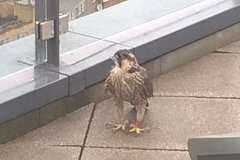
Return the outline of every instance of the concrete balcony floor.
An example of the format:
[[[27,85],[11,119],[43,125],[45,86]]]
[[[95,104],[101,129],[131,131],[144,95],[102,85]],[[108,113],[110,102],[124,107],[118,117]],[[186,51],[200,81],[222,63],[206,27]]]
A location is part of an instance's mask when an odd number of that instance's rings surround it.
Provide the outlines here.
[[[90,104],[57,120],[31,132],[17,139],[6,144],[0,145],[0,160],[18,159],[31,160],[38,160],[42,159],[47,160],[75,160],[79,159],[84,160],[108,160],[112,159],[123,160],[143,160],[147,159],[158,160],[190,160],[187,145],[188,138],[200,135],[206,135],[228,133],[236,132],[240,130],[240,110],[239,106],[240,102],[240,76],[239,72],[240,56],[240,41],[219,49],[216,52],[208,54],[201,58],[154,79],[154,98],[150,100],[150,106],[146,114],[143,126],[148,126],[151,130],[149,134],[144,133],[137,137],[133,134],[127,133],[120,131],[114,134],[104,125],[108,122],[113,122],[118,120],[117,112],[112,99],[106,100],[98,104]],[[135,112],[128,103],[125,107],[125,112],[129,120],[133,123],[135,116]]]

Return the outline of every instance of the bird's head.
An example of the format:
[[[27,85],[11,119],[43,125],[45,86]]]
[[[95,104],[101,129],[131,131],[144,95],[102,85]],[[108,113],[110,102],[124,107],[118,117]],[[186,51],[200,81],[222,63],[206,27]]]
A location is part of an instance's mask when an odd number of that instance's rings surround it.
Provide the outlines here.
[[[126,49],[122,49],[122,50],[117,51],[111,58],[114,62],[116,66],[120,67],[120,68],[129,70],[129,69],[138,67],[138,63],[134,54],[130,51]]]

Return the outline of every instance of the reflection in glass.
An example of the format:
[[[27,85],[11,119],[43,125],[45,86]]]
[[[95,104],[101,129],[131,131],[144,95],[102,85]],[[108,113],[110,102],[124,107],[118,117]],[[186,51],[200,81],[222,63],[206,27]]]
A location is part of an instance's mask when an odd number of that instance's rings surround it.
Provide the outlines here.
[[[35,32],[35,0],[0,0],[0,55],[1,59],[0,70],[0,78],[23,69],[24,69],[30,66],[23,62],[27,59],[32,62],[34,58],[33,58],[35,50],[34,47],[34,38],[28,38],[23,42],[17,40],[27,37]],[[3,58],[1,58],[4,57],[4,61]]]
[[[59,0],[60,24],[60,35],[61,33],[60,40],[60,54],[64,54],[65,53],[84,46],[97,41],[100,39],[95,37],[98,37],[96,36],[90,36],[82,34],[77,34],[73,32],[68,32],[69,30],[69,26],[72,27],[71,22],[70,22],[85,16],[102,10],[104,9],[120,3],[125,1],[127,0],[75,0],[73,1]],[[87,27],[91,28],[91,25]],[[61,18],[63,17],[68,17],[66,18]],[[70,23],[68,24],[69,21]]]
[[[60,12],[61,13],[70,15],[69,16],[69,21],[71,21],[79,18],[90,14],[101,10],[112,6],[120,3],[125,1],[127,0],[75,0],[70,2],[70,1],[63,0],[59,0]]]
[[[102,5],[102,7],[96,7],[103,9],[100,13],[97,13],[93,15],[81,18],[69,23],[69,31],[80,34],[102,39],[142,24],[161,17],[174,12],[201,2],[205,0],[169,0],[165,1],[157,0],[129,0],[113,6],[114,2],[120,0],[102,0],[102,2],[98,5]],[[88,4],[86,10],[88,12]]]
[[[19,1],[11,0],[1,0],[0,3],[0,45],[1,45],[20,39],[29,35],[33,33],[34,27],[34,0],[17,0]]]

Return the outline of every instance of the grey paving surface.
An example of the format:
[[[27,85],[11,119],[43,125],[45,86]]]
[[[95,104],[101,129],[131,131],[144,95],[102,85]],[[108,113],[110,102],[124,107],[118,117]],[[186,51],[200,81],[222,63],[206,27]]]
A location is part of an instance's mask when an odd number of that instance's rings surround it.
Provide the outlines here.
[[[0,158],[2,160],[61,160],[59,159],[64,160],[78,159],[80,150],[80,147],[61,147],[41,146],[24,146],[6,145],[5,147],[1,148],[0,147],[1,151]]]
[[[65,160],[78,159],[84,140],[87,129],[88,123],[90,119],[93,107],[93,104],[89,104],[91,105],[86,106],[59,119],[51,123],[33,131],[13,141],[3,145],[0,145],[0,153],[1,151],[0,158],[2,160],[18,159],[31,160],[53,160],[58,159]]]
[[[238,41],[229,45],[218,49],[217,51],[221,52],[225,53],[223,52],[232,53],[240,53],[240,41]]]
[[[99,160],[111,160],[115,159],[120,160],[161,160],[163,159],[170,160],[190,160],[190,159],[187,152],[159,151],[149,150],[137,150],[121,149],[103,148],[85,148],[82,159],[86,160],[90,160],[94,159]]]
[[[108,128],[103,126],[108,122],[117,121],[116,107],[115,108],[112,100],[108,100],[98,105],[95,111],[94,116],[88,136],[86,146],[93,147],[99,146],[109,148],[117,148],[121,147],[128,148],[155,149],[159,150],[163,149],[183,150],[187,150],[187,141],[189,137],[200,135],[236,132],[240,130],[240,124],[238,121],[240,117],[239,112],[239,106],[240,100],[230,100],[216,99],[200,98],[178,97],[155,97],[151,102],[147,114],[146,112],[145,120],[142,127],[146,126],[150,128],[151,132],[147,134],[143,134],[137,137],[133,134],[129,134],[122,132],[118,132],[113,135]],[[135,112],[129,104],[126,108],[126,115],[131,122],[134,122],[135,116]],[[102,115],[109,115],[107,117]]]
[[[81,146],[83,143],[88,124],[92,111],[93,107],[93,103],[89,105],[84,107],[79,110],[76,111],[69,114],[65,117],[63,117],[55,121],[48,125],[46,125],[31,132],[26,135],[21,137],[18,140],[10,142],[14,145],[30,145],[32,144],[40,146],[43,145],[51,146],[54,145],[61,145],[65,146],[66,145]]]
[[[150,100],[150,105],[145,116],[143,127],[150,127],[151,130],[149,134],[144,133],[138,136],[134,134],[126,133],[122,131],[112,134],[109,128],[104,125],[108,122],[114,122],[118,120],[116,108],[112,98],[95,105],[91,104],[55,121],[6,144],[0,146],[0,159],[6,160],[13,159],[27,159],[25,160],[39,159],[90,160],[108,160],[112,159],[123,160],[127,159],[131,160],[156,159],[166,160],[170,159],[179,160],[190,160],[187,145],[187,141],[190,137],[194,137],[200,135],[208,135],[239,132],[240,128],[240,110],[239,106],[240,100],[240,80],[239,73],[240,61],[239,54],[236,55],[240,42],[224,47],[227,51],[211,53],[191,63],[158,77],[154,81],[154,98]],[[125,113],[130,122],[134,122],[136,113],[134,109],[128,104],[126,104]]]
[[[162,75],[161,77],[154,80],[155,83],[154,92],[155,95],[169,96],[189,96],[212,97],[240,97],[240,75],[239,73],[240,55],[236,54],[209,54],[202,58],[184,66],[177,69],[167,74]]]

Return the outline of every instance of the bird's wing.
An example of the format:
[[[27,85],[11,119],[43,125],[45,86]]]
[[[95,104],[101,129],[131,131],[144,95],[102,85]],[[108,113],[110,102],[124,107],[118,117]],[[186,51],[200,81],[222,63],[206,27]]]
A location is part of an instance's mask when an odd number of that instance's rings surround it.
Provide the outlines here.
[[[144,68],[140,66],[139,69],[139,73],[143,78],[144,83],[146,91],[147,91],[148,95],[148,97],[153,97],[153,86],[152,79],[149,75],[149,72]]]
[[[144,91],[148,98],[149,97],[153,97],[153,86],[152,79],[149,75],[149,72],[144,68],[140,66],[136,67],[134,67],[129,70],[128,73],[130,73],[134,75],[134,74],[138,74],[140,77],[138,78],[142,80],[142,81],[140,85],[142,86]]]
[[[105,88],[105,92],[111,92],[109,93],[114,94],[114,87],[112,83],[112,77],[113,75],[111,73],[112,69],[114,69],[114,67],[112,67],[109,71],[109,72],[104,84]]]

